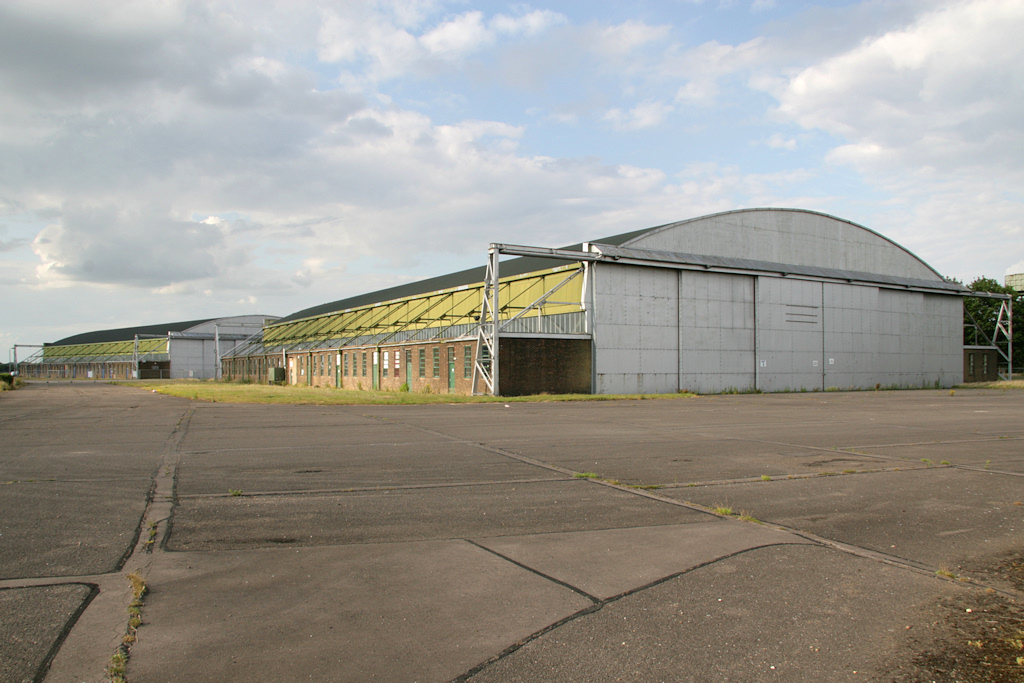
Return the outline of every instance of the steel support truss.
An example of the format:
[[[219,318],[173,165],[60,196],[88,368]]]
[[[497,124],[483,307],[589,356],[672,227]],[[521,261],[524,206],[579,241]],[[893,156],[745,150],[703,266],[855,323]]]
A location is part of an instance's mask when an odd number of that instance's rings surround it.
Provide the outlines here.
[[[570,282],[579,277],[586,277],[588,262],[599,260],[601,255],[596,253],[492,243],[489,247],[473,369],[472,390],[474,395],[500,395],[499,370],[499,338],[502,330],[534,310],[540,319],[544,305],[579,305],[588,316],[586,285],[579,302],[566,302],[553,300],[552,296]],[[500,299],[500,277],[499,256],[503,255],[526,256],[580,261],[582,266],[567,271],[562,279],[505,321],[501,320],[502,307]],[[515,308],[506,304],[506,312]]]
[[[980,322],[975,319],[968,308],[964,306],[964,328],[971,328],[976,335],[981,337],[987,346],[995,349],[1006,365],[1006,373],[998,372],[999,378],[1003,380],[1013,379],[1013,300],[1009,295],[980,292],[974,292],[965,295],[965,303],[968,297],[997,299],[1001,302],[994,326],[987,330]]]

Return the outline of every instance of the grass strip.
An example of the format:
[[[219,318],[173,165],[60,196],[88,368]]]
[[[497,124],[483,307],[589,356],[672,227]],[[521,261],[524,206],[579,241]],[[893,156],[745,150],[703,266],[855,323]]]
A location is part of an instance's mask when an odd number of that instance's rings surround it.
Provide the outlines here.
[[[512,397],[474,396],[417,392],[353,390],[299,386],[282,386],[205,381],[191,381],[143,380],[113,383],[168,395],[209,402],[311,405],[407,405],[485,403],[503,403],[628,400],[657,400],[693,397],[692,393],[658,394],[547,394]]]

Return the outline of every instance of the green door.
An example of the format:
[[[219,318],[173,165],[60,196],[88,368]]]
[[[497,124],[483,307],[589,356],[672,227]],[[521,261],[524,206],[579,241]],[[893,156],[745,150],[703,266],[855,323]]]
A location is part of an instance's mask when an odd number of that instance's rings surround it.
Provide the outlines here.
[[[379,390],[379,351],[375,350],[373,353],[372,374],[372,386],[373,390]]]
[[[455,351],[454,347],[448,347],[448,387],[449,393],[453,393],[455,388]]]

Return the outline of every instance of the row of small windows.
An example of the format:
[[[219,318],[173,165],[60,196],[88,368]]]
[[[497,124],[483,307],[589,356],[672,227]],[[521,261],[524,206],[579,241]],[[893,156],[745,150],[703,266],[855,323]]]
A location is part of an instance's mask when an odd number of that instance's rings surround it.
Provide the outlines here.
[[[342,376],[367,376],[373,352],[366,351],[342,352]],[[394,351],[383,351],[380,356],[382,377],[401,377],[401,350]],[[463,378],[468,379],[472,378],[473,356],[473,347],[466,344],[463,348]],[[431,377],[441,378],[441,348],[432,347]],[[427,349],[421,346],[418,350],[418,377],[427,378]],[[326,361],[326,374],[330,375],[332,371],[330,362],[325,360],[328,356],[320,355],[319,375],[325,375],[324,365]],[[457,351],[455,347],[447,347],[448,363],[454,368]],[[408,348],[405,352],[405,365],[408,372],[412,370],[412,350]]]

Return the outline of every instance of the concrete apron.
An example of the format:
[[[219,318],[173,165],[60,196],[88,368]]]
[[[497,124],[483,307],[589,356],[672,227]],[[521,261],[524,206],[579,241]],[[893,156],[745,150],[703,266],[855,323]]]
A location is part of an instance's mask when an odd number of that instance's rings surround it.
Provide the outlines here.
[[[458,540],[216,552],[159,553],[151,566],[143,626],[132,652],[129,673],[133,682],[177,680],[359,680],[448,681],[463,675],[558,623],[600,609],[606,602],[719,559],[759,547],[809,542],[786,532],[728,519],[680,525]]]

